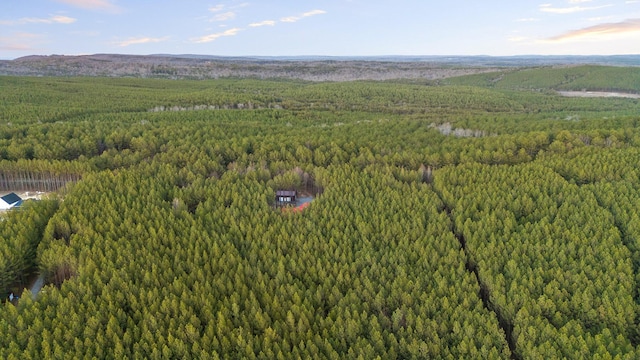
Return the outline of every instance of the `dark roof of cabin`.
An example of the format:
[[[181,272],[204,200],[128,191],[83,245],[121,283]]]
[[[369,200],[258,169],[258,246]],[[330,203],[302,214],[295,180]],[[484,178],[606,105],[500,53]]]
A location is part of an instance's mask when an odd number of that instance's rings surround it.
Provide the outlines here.
[[[276,196],[296,196],[296,191],[294,190],[280,190],[276,191]]]
[[[18,195],[14,193],[11,193],[1,197],[1,199],[5,201],[8,204],[13,204],[18,202],[22,200]]]

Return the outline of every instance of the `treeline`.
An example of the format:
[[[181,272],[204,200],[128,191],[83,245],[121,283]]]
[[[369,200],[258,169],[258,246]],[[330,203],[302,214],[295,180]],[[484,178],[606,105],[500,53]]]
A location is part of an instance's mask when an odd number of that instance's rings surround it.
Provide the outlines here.
[[[79,162],[31,160],[20,159],[15,161],[0,160],[0,191],[36,191],[49,192],[56,191],[64,187],[69,183],[78,181],[85,172],[89,171],[90,168],[88,164]]]

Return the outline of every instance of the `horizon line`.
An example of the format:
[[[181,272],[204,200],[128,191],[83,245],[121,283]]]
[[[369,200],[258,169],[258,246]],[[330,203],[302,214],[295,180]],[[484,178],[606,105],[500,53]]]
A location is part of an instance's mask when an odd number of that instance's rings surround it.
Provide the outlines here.
[[[280,58],[416,58],[414,57],[423,58],[516,58],[539,57],[553,58],[570,57],[582,58],[583,57],[619,57],[640,56],[640,54],[629,53],[609,54],[605,55],[601,54],[534,54],[497,55],[477,54],[414,54],[410,55],[404,54],[400,55],[394,54],[366,55],[329,55],[309,54],[287,55],[223,55],[188,53],[164,53],[142,54],[114,53],[96,53],[92,54],[33,54],[21,56],[13,58],[6,58],[0,57],[0,61],[12,61],[25,58],[34,57],[79,57],[102,56],[120,56],[143,57],[201,57],[224,58],[271,58],[275,59]]]

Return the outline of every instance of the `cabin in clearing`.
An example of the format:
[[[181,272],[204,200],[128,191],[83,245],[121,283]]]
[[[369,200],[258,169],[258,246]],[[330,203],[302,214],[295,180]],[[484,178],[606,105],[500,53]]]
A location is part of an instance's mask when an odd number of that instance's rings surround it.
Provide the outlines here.
[[[276,192],[276,206],[281,206],[294,205],[296,204],[296,200],[297,192],[294,190],[279,190],[277,191]]]

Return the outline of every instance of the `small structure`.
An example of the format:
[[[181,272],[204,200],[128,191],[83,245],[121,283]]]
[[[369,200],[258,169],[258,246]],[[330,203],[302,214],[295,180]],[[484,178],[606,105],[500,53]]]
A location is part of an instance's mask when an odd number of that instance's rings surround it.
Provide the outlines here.
[[[297,192],[294,190],[280,190],[276,191],[276,206],[282,206],[295,205],[296,203]]]
[[[11,209],[11,208],[20,206],[22,204],[22,200],[18,195],[14,193],[11,193],[4,196],[0,197],[0,210],[6,210]]]

